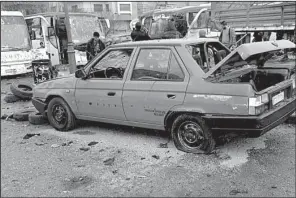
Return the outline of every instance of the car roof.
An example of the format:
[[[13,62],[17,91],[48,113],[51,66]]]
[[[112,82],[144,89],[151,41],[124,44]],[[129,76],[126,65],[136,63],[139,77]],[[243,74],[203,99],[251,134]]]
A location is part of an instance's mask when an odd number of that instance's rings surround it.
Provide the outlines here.
[[[210,38],[200,38],[196,39],[169,39],[155,40],[151,40],[141,41],[131,42],[121,43],[110,46],[111,47],[125,47],[144,46],[182,46],[186,45],[203,43],[208,42],[220,42],[216,39]]]

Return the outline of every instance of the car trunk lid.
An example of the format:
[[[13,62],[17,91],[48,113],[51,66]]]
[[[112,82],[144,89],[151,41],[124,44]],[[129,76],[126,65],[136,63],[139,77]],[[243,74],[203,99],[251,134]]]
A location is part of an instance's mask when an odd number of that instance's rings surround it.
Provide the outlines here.
[[[244,44],[240,46],[233,51],[215,66],[211,68],[208,72],[204,74],[203,78],[206,79],[210,77],[218,71],[216,70],[223,68],[228,69],[232,69],[238,67],[240,67],[244,65],[249,64],[260,66],[265,63],[262,59],[263,63],[257,60],[261,58],[259,57],[267,58],[270,56],[269,55],[277,51],[279,51],[283,49],[295,48],[295,44],[290,41],[286,40],[276,40],[278,41],[259,42],[247,44]]]

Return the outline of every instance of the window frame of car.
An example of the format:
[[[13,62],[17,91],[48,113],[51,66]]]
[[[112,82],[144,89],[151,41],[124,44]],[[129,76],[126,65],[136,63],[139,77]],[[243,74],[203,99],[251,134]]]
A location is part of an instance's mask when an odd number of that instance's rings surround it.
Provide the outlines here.
[[[137,50],[136,49],[136,53],[134,56],[133,62],[131,63],[130,68],[131,72],[130,70],[128,78],[130,81],[156,81],[175,82],[183,82],[188,81],[189,75],[186,68],[181,59],[174,46],[139,46]],[[168,61],[167,75],[166,79],[140,79],[142,80],[137,79],[133,79],[133,73],[137,63],[141,50],[148,50],[169,50],[170,52],[170,57]],[[171,56],[173,55],[176,60],[176,61],[184,76],[182,80],[170,79],[168,79],[168,74],[171,64],[172,60]]]
[[[101,53],[96,57],[92,59],[89,65],[88,65],[86,70],[85,70],[87,75],[89,79],[96,80],[123,80],[125,81],[127,77],[129,69],[131,62],[132,61],[136,51],[137,51],[137,47],[133,46],[126,46],[124,47],[109,47],[107,48]],[[107,55],[112,51],[120,50],[124,50],[125,49],[130,49],[134,51],[132,52],[129,60],[125,69],[125,70],[124,74],[122,78],[103,78],[89,77],[91,70],[91,68],[94,68],[99,62],[100,61]]]
[[[205,52],[206,59],[208,66],[209,64],[208,58],[209,58],[207,49],[208,45],[213,45],[210,43],[214,43],[218,44],[224,48],[221,50],[226,50],[226,56],[230,54],[231,52],[227,47],[220,42],[218,41],[207,41],[204,43],[204,47],[203,45]]]

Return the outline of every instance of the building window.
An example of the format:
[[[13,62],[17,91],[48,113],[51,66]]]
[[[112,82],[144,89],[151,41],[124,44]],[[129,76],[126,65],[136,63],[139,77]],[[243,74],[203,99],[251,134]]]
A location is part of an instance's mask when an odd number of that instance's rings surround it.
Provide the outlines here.
[[[110,11],[109,4],[105,4],[106,8],[106,12],[109,12]]]
[[[101,4],[94,4],[94,11],[97,12],[102,12],[103,10],[103,5]]]
[[[77,11],[78,9],[78,5],[74,5],[71,7],[73,12]]]
[[[132,12],[132,5],[131,3],[119,2],[118,3],[118,13],[121,14],[131,14]]]

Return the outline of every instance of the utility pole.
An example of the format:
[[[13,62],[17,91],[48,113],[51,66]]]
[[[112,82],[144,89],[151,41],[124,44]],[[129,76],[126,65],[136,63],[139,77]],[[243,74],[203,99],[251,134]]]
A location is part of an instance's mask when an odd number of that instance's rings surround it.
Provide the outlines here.
[[[70,74],[74,73],[76,70],[76,63],[75,56],[74,45],[72,41],[71,28],[69,18],[68,7],[68,3],[66,2],[64,2],[65,21],[66,28],[68,41],[68,51],[67,49],[69,65]]]

